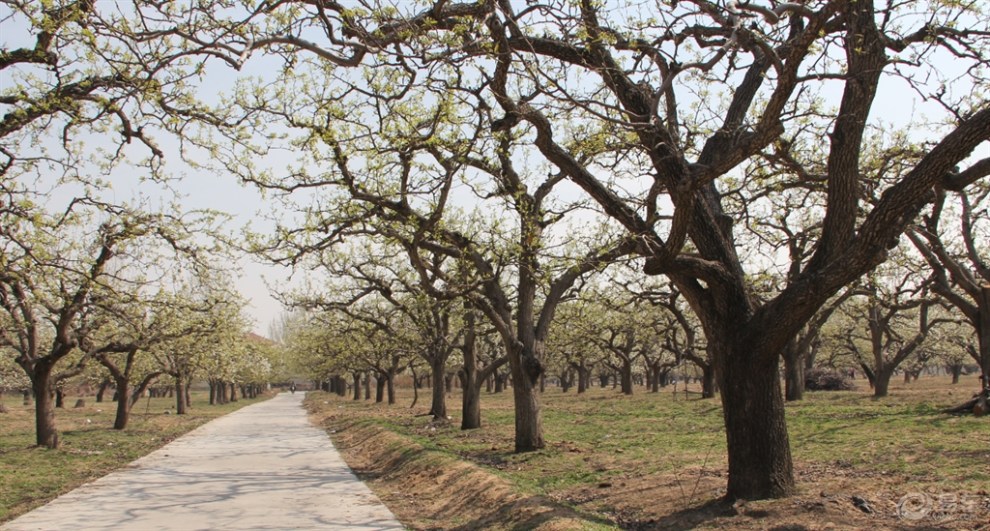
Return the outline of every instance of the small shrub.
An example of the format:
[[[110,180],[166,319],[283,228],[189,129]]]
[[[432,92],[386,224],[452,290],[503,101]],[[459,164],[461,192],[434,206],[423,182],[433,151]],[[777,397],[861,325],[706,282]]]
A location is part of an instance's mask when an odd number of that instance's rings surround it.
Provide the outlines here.
[[[852,381],[844,374],[834,370],[816,368],[807,372],[805,376],[805,386],[807,390],[816,391],[846,391],[855,389]]]

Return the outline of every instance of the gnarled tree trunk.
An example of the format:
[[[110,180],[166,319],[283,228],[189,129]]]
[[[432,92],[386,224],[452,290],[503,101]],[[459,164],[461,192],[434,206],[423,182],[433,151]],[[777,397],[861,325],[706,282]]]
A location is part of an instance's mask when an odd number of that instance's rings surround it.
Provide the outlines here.
[[[389,405],[394,405],[396,401],[394,382],[395,378],[395,371],[389,371],[386,376],[387,398]]]
[[[117,379],[116,385],[119,398],[117,404],[114,425],[114,429],[119,430],[124,430],[128,422],[131,403],[129,384],[127,379]]]
[[[31,376],[32,389],[35,397],[36,416],[36,445],[54,449],[59,447],[59,437],[55,423],[54,404],[51,378],[52,374],[52,365],[42,362],[35,363],[33,374]]]
[[[446,356],[443,356],[438,353],[433,353],[430,358],[431,378],[434,383],[431,387],[432,394],[430,414],[436,419],[446,419],[447,415],[446,402],[445,374],[446,366]]]
[[[186,387],[182,373],[177,373],[174,377],[174,394],[176,401],[176,414],[182,415],[187,413]]]
[[[518,346],[509,356],[510,369],[513,380],[513,389],[515,420],[515,452],[535,451],[544,448],[545,444],[542,433],[542,411],[540,406],[539,377],[543,370],[541,363],[532,351],[527,352],[523,346]]]
[[[620,366],[621,388],[621,392],[626,395],[633,395],[634,391],[632,373],[632,363],[624,358],[621,368]]]
[[[375,403],[382,403],[385,398],[385,383],[384,379],[380,374],[376,374],[376,388]]]
[[[977,302],[978,310],[978,324],[977,329],[979,356],[978,362],[982,371],[981,376],[981,381],[983,389],[990,389],[990,282],[981,286]]]
[[[785,382],[785,399],[788,401],[798,401],[803,399],[803,395],[805,388],[805,368],[803,352],[799,349],[796,337],[789,344],[783,355]]]
[[[718,372],[728,447],[729,475],[726,498],[759,499],[787,496],[794,492],[793,468],[786,425],[776,355],[769,360],[760,359],[753,353],[741,351],[735,346],[710,338],[710,347],[722,350],[716,358],[723,364]],[[753,370],[753,365],[759,365],[759,370]]]

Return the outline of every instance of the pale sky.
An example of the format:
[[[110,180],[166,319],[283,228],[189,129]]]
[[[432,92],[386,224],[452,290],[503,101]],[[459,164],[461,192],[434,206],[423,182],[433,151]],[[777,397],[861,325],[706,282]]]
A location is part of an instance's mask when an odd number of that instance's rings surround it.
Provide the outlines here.
[[[184,209],[208,208],[226,212],[234,216],[230,225],[226,227],[228,233],[239,235],[247,224],[257,231],[266,231],[272,227],[260,213],[271,212],[271,206],[267,204],[255,188],[240,185],[233,177],[220,176],[190,168],[183,163],[174,140],[155,134],[154,139],[165,152],[167,173],[174,176],[184,175],[181,181],[172,183],[173,190],[183,197],[181,202]],[[284,309],[270,294],[265,280],[274,286],[284,287],[288,274],[284,269],[264,265],[249,257],[243,257],[232,269],[241,276],[236,281],[236,287],[250,302],[244,312],[254,320],[254,332],[266,336],[270,324]],[[123,166],[106,178],[112,187],[100,193],[102,197],[115,202],[134,202],[139,197],[148,198],[153,205],[168,200],[170,194],[163,191],[159,185],[139,178],[147,172],[139,166]],[[33,47],[35,38],[28,30],[22,18],[7,19],[10,10],[0,6],[0,48]],[[72,186],[53,186],[58,172],[52,173],[42,169],[30,186],[36,191],[57,189],[49,199],[48,207],[54,210],[80,192]],[[111,146],[104,135],[92,135],[73,139],[82,143],[84,150],[96,153]],[[21,75],[16,68],[0,70],[0,91],[9,90],[15,87],[15,79]],[[148,154],[128,145],[127,150],[136,161]],[[57,138],[52,138],[48,149],[59,151]],[[45,149],[45,146],[22,146],[28,151]],[[100,173],[94,169],[91,175],[96,176]],[[216,84],[217,79],[210,79],[209,83]],[[29,179],[32,173],[21,177]]]
[[[263,217],[269,205],[255,188],[243,186],[236,182],[233,177],[225,177],[206,174],[200,174],[193,177],[187,176],[182,182],[180,191],[187,196],[183,201],[184,205],[191,208],[210,208],[227,212],[233,216],[232,226],[227,227],[229,233],[239,234],[245,226],[257,231],[267,232],[271,227]],[[243,256],[235,270],[241,276],[235,280],[236,287],[250,303],[245,311],[254,321],[254,332],[267,337],[269,324],[284,311],[282,305],[272,297],[265,281],[276,287],[286,284],[288,275],[287,269],[272,265],[266,265],[249,256]]]

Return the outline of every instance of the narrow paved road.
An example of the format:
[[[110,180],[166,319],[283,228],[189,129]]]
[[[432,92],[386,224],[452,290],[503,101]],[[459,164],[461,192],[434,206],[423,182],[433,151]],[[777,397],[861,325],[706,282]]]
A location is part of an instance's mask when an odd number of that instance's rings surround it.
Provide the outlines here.
[[[347,467],[323,431],[310,424],[301,405],[303,393],[282,393],[273,399],[246,407],[205,425],[123,469],[73,491],[1,527],[3,531],[43,530],[257,530],[336,529],[359,530],[403,529],[391,513]]]

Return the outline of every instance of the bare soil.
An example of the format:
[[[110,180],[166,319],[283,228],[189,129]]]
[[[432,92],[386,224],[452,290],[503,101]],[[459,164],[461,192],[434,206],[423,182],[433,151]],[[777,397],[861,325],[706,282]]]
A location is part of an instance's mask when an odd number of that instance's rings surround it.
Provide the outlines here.
[[[508,481],[472,464],[438,452],[431,452],[413,441],[379,427],[319,411],[313,414],[313,421],[326,427],[335,445],[348,464],[404,524],[413,529],[431,530],[518,529],[533,529],[544,531],[582,529],[585,522],[596,518],[578,514],[575,510],[543,497],[518,492]]]
[[[903,495],[897,493],[900,480],[894,477],[872,478],[866,483],[861,471],[827,469],[799,465],[796,470],[802,489],[797,495],[785,499],[735,503],[730,505],[721,501],[726,478],[721,472],[689,470],[677,475],[658,475],[627,478],[602,488],[582,488],[562,494],[564,500],[578,507],[595,508],[606,511],[620,528],[633,530],[674,529],[818,530],[841,529],[932,529],[990,529],[987,512],[954,515],[934,525],[930,523],[914,524],[899,516],[898,504]],[[985,491],[981,503],[987,502]]]

